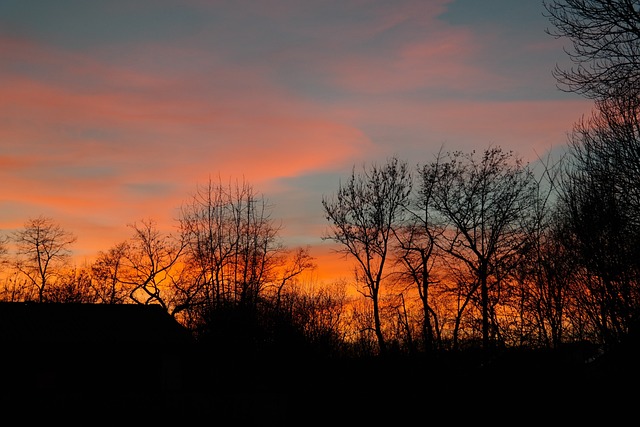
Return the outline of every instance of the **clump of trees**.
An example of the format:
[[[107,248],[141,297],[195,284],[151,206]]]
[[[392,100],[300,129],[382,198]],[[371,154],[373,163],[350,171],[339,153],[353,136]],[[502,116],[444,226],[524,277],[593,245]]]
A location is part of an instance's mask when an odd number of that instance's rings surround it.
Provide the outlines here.
[[[542,203],[541,185],[528,165],[524,165],[512,152],[504,152],[500,147],[490,147],[479,156],[474,152],[440,152],[431,163],[416,165],[414,175],[406,162],[392,157],[383,167],[375,166],[358,174],[354,171],[348,183],[339,189],[337,198],[323,200],[328,220],[333,223],[329,237],[347,248],[345,252],[357,260],[356,280],[362,285],[365,297],[370,298],[379,351],[387,351],[385,338],[394,341],[396,348],[411,352],[421,352],[477,343],[484,347],[541,344],[528,337],[535,332],[520,319],[524,314],[520,297],[525,291],[524,264],[535,235],[534,230],[543,226],[538,210]],[[381,311],[386,313],[386,329],[376,317]]]
[[[558,205],[558,233],[566,249],[573,256],[585,321],[594,326],[597,337],[606,345],[613,345],[631,332],[637,322],[640,305],[638,289],[638,257],[640,253],[638,195],[640,184],[638,177],[640,146],[640,88],[639,81],[640,59],[640,6],[637,1],[628,0],[600,1],[567,0],[543,2],[553,29],[547,31],[553,36],[571,40],[572,48],[566,51],[574,66],[568,69],[555,68],[555,75],[562,90],[578,93],[595,101],[592,115],[577,122],[569,138],[569,152],[563,168]]]

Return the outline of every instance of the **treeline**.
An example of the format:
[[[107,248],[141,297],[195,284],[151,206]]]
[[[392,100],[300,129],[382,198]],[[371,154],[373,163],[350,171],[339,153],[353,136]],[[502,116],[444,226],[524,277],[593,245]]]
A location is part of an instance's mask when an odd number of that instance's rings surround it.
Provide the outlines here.
[[[51,219],[40,217],[28,220],[24,228],[6,237],[1,301],[76,302],[104,304],[158,304],[199,338],[229,343],[240,352],[278,351],[291,345],[328,354],[368,355],[391,351],[414,353],[471,346],[555,348],[565,343],[586,341],[605,345],[618,342],[633,328],[639,300],[637,232],[632,204],[615,203],[616,194],[628,196],[630,191],[613,192],[606,184],[611,175],[601,175],[603,192],[577,192],[584,180],[575,179],[576,164],[573,156],[537,172],[496,146],[481,153],[439,153],[433,162],[413,168],[396,158],[355,171],[335,193],[322,201],[330,226],[325,238],[337,241],[357,267],[354,281],[361,294],[348,295],[345,284],[314,285],[304,273],[312,270],[315,262],[307,247],[290,250],[282,246],[265,200],[246,183],[227,184],[208,182],[182,207],[178,234],[162,234],[151,219],[131,224],[132,237],[99,254],[89,266],[69,268],[74,237]]]
[[[310,352],[325,355],[423,354],[441,350],[518,348],[555,349],[571,343],[591,343],[607,350],[623,341],[637,326],[640,303],[640,95],[637,58],[640,15],[636,2],[621,0],[610,2],[565,0],[544,3],[556,37],[566,37],[574,43],[569,55],[576,68],[555,71],[560,89],[581,94],[595,101],[593,115],[578,122],[570,134],[567,153],[557,159],[541,159],[534,165],[523,162],[516,154],[492,145],[480,152],[440,151],[415,165],[397,157],[357,168],[321,201],[328,223],[328,233],[321,238],[334,240],[355,266],[353,282],[359,292],[355,295],[346,292],[347,283],[317,284],[306,278],[316,262],[308,248],[284,248],[266,199],[245,182],[207,182],[181,208],[176,235],[161,233],[150,218],[131,225],[132,237],[99,254],[90,266],[68,268],[74,236],[46,217],[33,218],[3,241],[4,259],[0,299],[7,301],[71,302],[110,304],[158,304],[203,341],[227,343],[239,353]]]

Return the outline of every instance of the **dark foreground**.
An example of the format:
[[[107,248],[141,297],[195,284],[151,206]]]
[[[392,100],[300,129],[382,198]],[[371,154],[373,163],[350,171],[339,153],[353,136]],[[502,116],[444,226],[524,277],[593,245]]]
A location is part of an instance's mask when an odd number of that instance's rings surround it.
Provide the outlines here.
[[[0,303],[0,409],[6,425],[51,424],[93,426],[166,425],[255,426],[430,425],[452,424],[543,425],[624,425],[637,423],[640,400],[639,338],[631,338],[624,346],[604,354],[594,353],[593,347],[570,347],[561,351],[468,351],[411,357],[397,355],[382,358],[336,359],[314,356],[298,347],[275,346],[266,353],[244,348],[240,342],[203,347],[158,306],[64,304]]]
[[[636,421],[640,386],[634,353],[585,360],[529,353],[502,355],[482,362],[477,355],[452,355],[436,357],[396,357],[355,360],[324,360],[314,359],[241,361],[221,360],[208,352],[188,352],[182,360],[180,371],[167,376],[161,365],[150,363],[154,355],[147,354],[148,361],[136,351],[112,353],[99,361],[112,360],[112,366],[96,364],[78,349],[74,360],[55,360],[61,370],[51,371],[37,370],[46,365],[46,355],[23,354],[22,362],[7,367],[1,400],[3,413],[17,424],[41,421],[88,425],[153,424],[172,425],[297,425],[427,425],[473,423],[508,425],[543,423],[576,423],[616,425]]]

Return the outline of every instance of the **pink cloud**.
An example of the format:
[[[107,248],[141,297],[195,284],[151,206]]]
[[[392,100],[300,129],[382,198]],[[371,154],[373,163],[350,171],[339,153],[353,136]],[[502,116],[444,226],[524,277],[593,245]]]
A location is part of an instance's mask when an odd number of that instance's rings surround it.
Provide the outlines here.
[[[317,108],[273,86],[260,75],[260,70],[250,70],[214,63],[183,75],[166,75],[143,66],[135,69],[103,63],[81,55],[43,49],[37,45],[0,41],[6,61],[25,62],[35,68],[53,67],[53,78],[44,73],[39,77],[2,70],[0,83],[1,140],[6,151],[0,177],[8,186],[2,197],[16,207],[14,219],[1,224],[2,228],[15,226],[28,217],[45,212],[56,218],[68,218],[73,231],[84,236],[77,245],[88,245],[90,240],[104,249],[105,238],[117,242],[127,234],[126,223],[152,215],[165,227],[170,227],[180,204],[196,186],[212,175],[246,177],[261,192],[268,192],[271,180],[321,169],[368,149],[370,141],[358,128],[316,114]],[[171,47],[146,46],[140,63],[177,52]],[[194,56],[193,52],[181,52],[183,56]]]
[[[64,67],[64,75],[80,75],[90,68],[93,83],[76,85],[70,77],[64,82],[50,82],[17,75],[4,76],[0,87],[3,92],[0,108],[15,125],[2,130],[5,134],[35,139],[39,133],[38,127],[50,134],[52,125],[59,135],[68,126],[84,129],[108,128],[116,134],[147,134],[160,139],[152,148],[163,150],[163,139],[173,150],[179,137],[185,141],[180,147],[186,151],[206,142],[208,146],[219,144],[226,154],[231,154],[230,145],[220,141],[219,133],[238,144],[238,136],[249,145],[266,136],[267,148],[276,143],[275,152],[267,154],[280,156],[314,151],[314,145],[302,143],[310,137],[314,143],[318,141],[318,135],[334,139],[345,138],[359,142],[363,137],[358,131],[314,116],[317,111],[313,105],[303,102],[276,88],[261,76],[260,71],[209,64],[209,68],[192,75],[170,78],[152,73],[146,74],[95,62],[81,56],[61,58],[58,67]],[[170,56],[176,53],[174,49],[148,45],[144,50],[149,57]],[[67,144],[88,141],[83,135],[63,134]],[[322,149],[316,146],[316,157],[332,157],[326,148],[332,141],[325,141]],[[331,148],[338,150],[347,146],[336,142]],[[37,52],[36,57],[48,58],[46,52]],[[218,141],[213,138],[207,141],[207,133],[214,133]],[[98,142],[94,140],[92,149],[98,149]],[[290,141],[301,141],[297,144],[286,145]],[[144,149],[148,148],[144,140],[140,142]],[[285,146],[289,152],[277,152]],[[26,124],[33,125],[26,129],[19,126]],[[280,129],[291,129],[287,133]],[[266,129],[276,129],[266,133]]]
[[[440,35],[436,38],[405,44],[389,55],[381,57],[375,56],[343,58],[328,65],[335,83],[347,90],[364,93],[414,92],[419,90],[434,89],[440,93],[458,93],[474,91],[493,79],[488,72],[472,64],[468,57],[475,55],[474,51],[480,51],[474,45],[471,35],[464,32],[455,32],[448,34]]]

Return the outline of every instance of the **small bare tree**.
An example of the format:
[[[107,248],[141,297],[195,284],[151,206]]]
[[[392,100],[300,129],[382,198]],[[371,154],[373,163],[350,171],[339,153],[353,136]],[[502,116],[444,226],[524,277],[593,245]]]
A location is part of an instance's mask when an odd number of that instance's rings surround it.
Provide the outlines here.
[[[16,269],[27,278],[28,283],[37,289],[37,298],[39,302],[44,302],[46,298],[47,287],[62,273],[61,268],[67,266],[71,255],[70,246],[76,241],[76,237],[65,230],[50,218],[41,216],[27,220],[23,229],[15,232],[12,237],[17,249]]]
[[[4,235],[0,235],[0,277],[4,278],[2,273],[5,268],[9,262],[7,256],[9,252],[9,240],[10,242],[9,236]]]
[[[120,304],[125,302],[128,298],[127,291],[120,280],[125,268],[125,259],[129,246],[127,242],[122,242],[117,244],[105,252],[99,252],[97,258],[91,266],[91,285],[99,303],[108,304]]]
[[[310,253],[310,249],[308,246],[303,248],[298,248],[292,252],[287,251],[282,258],[282,262],[274,280],[274,284],[276,296],[275,301],[275,306],[279,307],[281,302],[282,296],[286,286],[294,284],[297,278],[305,272],[313,270],[316,266],[313,258]],[[287,259],[289,255],[291,259]]]
[[[162,233],[157,227],[155,221],[146,218],[139,223],[134,223],[130,225],[134,233],[128,244],[125,257],[125,266],[124,273],[120,280],[128,290],[130,299],[136,303],[145,305],[160,304],[167,312],[171,312],[171,308],[168,303],[171,291],[173,268],[179,259],[183,246],[170,235]]]
[[[91,282],[91,275],[88,268],[79,268],[75,267],[70,269],[56,282],[56,286],[49,288],[47,295],[47,300],[51,302],[66,303],[97,303],[97,296],[93,290]]]

